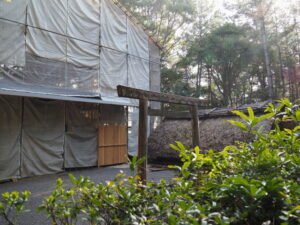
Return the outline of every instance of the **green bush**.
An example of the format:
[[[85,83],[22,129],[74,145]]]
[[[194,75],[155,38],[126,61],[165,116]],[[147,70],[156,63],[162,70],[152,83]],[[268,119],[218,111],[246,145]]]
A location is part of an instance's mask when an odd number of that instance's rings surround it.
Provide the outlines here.
[[[15,192],[8,193],[8,192],[2,194],[2,198],[0,202],[0,216],[3,217],[5,222],[9,225],[13,225],[17,224],[17,219],[20,214],[26,212],[25,207],[25,203],[29,201],[28,200],[30,193],[31,192],[25,191],[20,194],[20,193],[15,191]]]
[[[156,183],[150,182],[146,185],[142,184],[138,176],[127,177],[122,172],[112,181],[102,184],[95,184],[87,178],[81,177],[77,179],[70,175],[74,187],[65,188],[62,180],[58,179],[56,189],[44,202],[39,209],[45,211],[54,224],[77,224],[83,219],[89,224],[160,224],[183,225],[189,224],[252,225],[272,224],[277,225],[300,225],[300,140],[299,136],[300,126],[300,111],[298,106],[293,105],[286,99],[281,101],[279,107],[274,107],[271,103],[266,111],[267,115],[255,117],[252,108],[248,109],[248,115],[235,111],[244,121],[243,123],[232,121],[228,121],[241,128],[243,132],[249,132],[256,136],[256,140],[251,143],[238,143],[234,146],[228,146],[221,153],[209,150],[203,155],[198,147],[188,150],[179,142],[171,147],[179,151],[183,166],[169,166],[177,171],[177,176],[171,181],[162,180]],[[268,133],[263,133],[258,129],[253,129],[263,119],[273,119],[275,124],[275,129]],[[293,129],[279,130],[279,124],[281,120],[293,120],[297,126]],[[135,157],[129,168],[134,169],[140,162]]]

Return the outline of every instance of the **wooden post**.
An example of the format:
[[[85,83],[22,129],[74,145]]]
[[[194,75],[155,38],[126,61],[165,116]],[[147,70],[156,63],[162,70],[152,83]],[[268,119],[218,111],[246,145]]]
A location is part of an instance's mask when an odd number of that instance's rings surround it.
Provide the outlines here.
[[[200,148],[200,133],[199,122],[198,109],[197,105],[193,105],[195,106],[191,106],[190,110],[192,119],[193,142],[193,147],[199,146]]]
[[[148,114],[148,100],[146,99],[140,99],[139,102],[139,125],[138,144],[138,159],[145,158],[144,162],[140,165],[138,167],[138,174],[140,177],[142,182],[145,184],[147,179],[147,151],[148,145],[147,134]]]

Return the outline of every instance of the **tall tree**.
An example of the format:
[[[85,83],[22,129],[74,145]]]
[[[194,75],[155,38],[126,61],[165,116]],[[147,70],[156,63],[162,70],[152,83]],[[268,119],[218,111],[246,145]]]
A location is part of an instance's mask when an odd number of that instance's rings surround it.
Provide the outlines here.
[[[233,89],[237,83],[238,78],[240,77],[242,73],[251,61],[251,44],[247,38],[247,28],[237,26],[233,24],[226,24],[213,30],[204,37],[199,40],[195,40],[188,53],[188,57],[192,57],[193,59],[202,61],[204,63],[208,80],[209,99],[212,103],[214,96],[212,84],[216,84],[217,92],[222,95],[222,105],[234,104],[233,98]]]
[[[273,82],[271,64],[269,50],[268,41],[268,37],[266,27],[266,17],[271,10],[272,5],[273,1],[271,0],[239,0],[232,4],[231,3],[232,8],[231,9],[235,8],[240,16],[243,15],[253,20],[254,27],[258,29],[260,36],[260,40],[262,44],[264,56],[264,60],[265,68],[267,73],[268,85],[268,95],[269,99],[273,99],[274,98],[273,87]]]
[[[152,35],[159,41],[163,48],[162,58],[167,58],[171,53],[180,43],[185,32],[192,21],[194,12],[194,0],[120,0],[120,2],[124,4],[149,31],[151,31]]]

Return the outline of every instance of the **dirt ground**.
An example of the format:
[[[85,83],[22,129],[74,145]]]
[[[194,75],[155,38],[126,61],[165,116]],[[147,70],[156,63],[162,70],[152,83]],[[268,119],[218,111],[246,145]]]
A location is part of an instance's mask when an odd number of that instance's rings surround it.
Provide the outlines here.
[[[45,213],[41,212],[35,212],[36,208],[42,203],[44,197],[48,196],[55,188],[56,178],[62,178],[66,185],[72,185],[67,174],[72,173],[75,177],[82,176],[89,176],[91,180],[97,183],[108,181],[113,179],[115,175],[119,173],[121,169],[126,175],[132,175],[127,165],[119,165],[117,166],[108,167],[100,168],[92,168],[77,170],[69,171],[62,173],[54,175],[48,175],[30,178],[23,179],[16,182],[12,182],[0,183],[0,194],[4,192],[19,191],[21,192],[27,190],[32,193],[29,201],[26,206],[30,211],[30,212],[24,214],[19,218],[18,223],[20,225],[30,225],[51,224],[47,217]],[[166,167],[152,166],[150,164],[149,168],[148,181],[158,181],[161,179],[169,179],[173,177],[174,171],[166,169],[164,168]],[[0,217],[0,225],[5,224]]]

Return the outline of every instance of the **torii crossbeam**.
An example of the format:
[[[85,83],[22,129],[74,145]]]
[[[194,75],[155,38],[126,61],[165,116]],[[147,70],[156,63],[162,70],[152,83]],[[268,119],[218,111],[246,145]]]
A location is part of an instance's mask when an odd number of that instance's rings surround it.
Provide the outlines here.
[[[138,173],[142,181],[146,184],[147,176],[147,152],[148,148],[147,133],[147,127],[148,105],[149,101],[153,101],[176,104],[189,105],[192,118],[193,136],[193,146],[200,146],[200,131],[199,127],[198,106],[203,106],[203,101],[196,98],[180,96],[171,94],[161,93],[132,88],[124,86],[117,86],[118,96],[123,97],[135,99],[139,99],[139,123],[138,146],[138,159],[145,158],[143,164],[139,165],[138,169]]]

